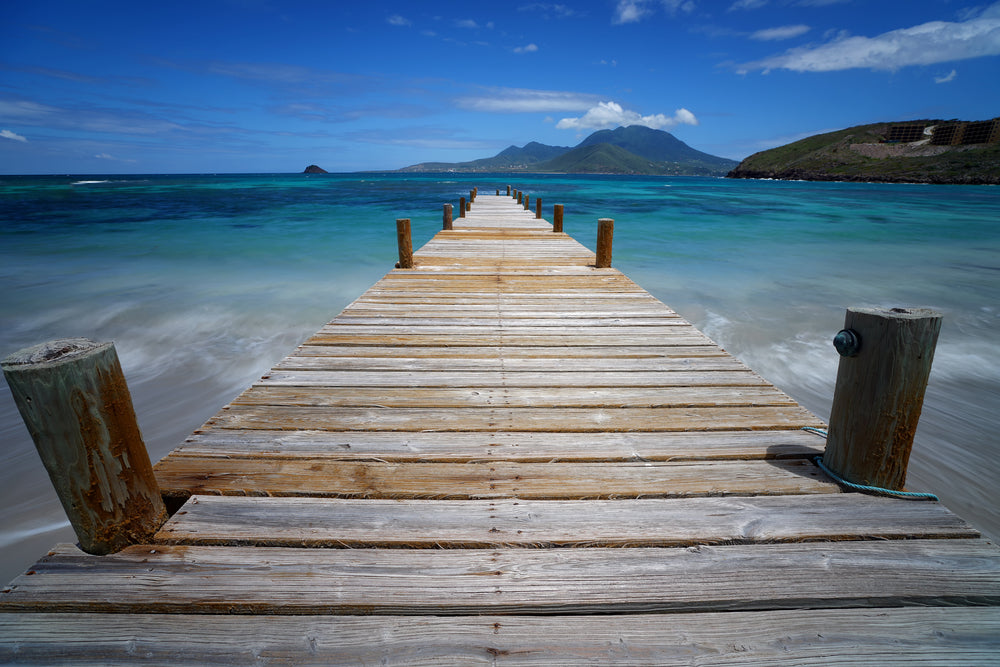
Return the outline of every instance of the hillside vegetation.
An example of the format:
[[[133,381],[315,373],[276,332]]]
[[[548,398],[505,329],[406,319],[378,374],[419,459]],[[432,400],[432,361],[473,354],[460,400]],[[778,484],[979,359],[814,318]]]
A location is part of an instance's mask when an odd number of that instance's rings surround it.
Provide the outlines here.
[[[934,183],[945,184],[1000,184],[1000,142],[963,145],[934,145],[928,138],[906,143],[886,141],[891,128],[906,125],[925,125],[929,128],[953,124],[957,121],[909,121],[905,123],[883,123],[859,126],[815,136],[750,156],[727,175],[733,178],[763,178],[795,180]]]

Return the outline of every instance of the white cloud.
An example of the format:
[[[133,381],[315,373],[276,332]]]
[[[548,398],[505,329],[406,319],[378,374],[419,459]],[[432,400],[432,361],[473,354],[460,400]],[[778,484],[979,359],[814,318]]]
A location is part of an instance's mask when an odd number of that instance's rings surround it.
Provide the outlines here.
[[[768,0],[738,0],[729,7],[729,11],[757,9],[768,4]]]
[[[536,44],[532,43],[522,47],[515,47],[514,52],[519,54],[536,52],[540,49]]]
[[[3,129],[5,130],[0,131],[0,137],[7,139],[26,143],[28,142],[27,138],[21,135],[15,133],[9,130]]]
[[[794,38],[810,31],[811,27],[804,25],[791,25],[759,30],[749,35],[753,39],[763,41],[776,41]]]
[[[939,84],[946,83],[950,82],[956,78],[957,74],[957,70],[953,69],[948,75],[934,78],[935,83]]]
[[[871,38],[844,36],[821,46],[794,48],[783,54],[739,66],[739,71],[786,69],[799,72],[821,72],[860,68],[876,70],[892,70],[911,65],[925,65],[1000,54],[1000,3],[995,3],[977,17],[961,22],[934,21],[911,27],[891,31]]]
[[[589,109],[583,116],[576,118],[564,118],[556,124],[556,129],[597,129],[614,128],[620,126],[640,125],[655,129],[665,129],[674,127],[681,124],[698,125],[698,121],[694,114],[683,108],[676,110],[673,116],[668,116],[661,114],[643,116],[636,112],[624,109],[621,105],[614,102],[602,102]]]
[[[407,27],[412,25],[411,21],[400,15],[396,14],[387,17],[387,22],[391,25],[403,27]]]
[[[487,88],[481,96],[459,98],[455,101],[460,107],[475,111],[502,113],[540,113],[588,110],[600,100],[596,96],[572,92],[503,88]]]
[[[674,15],[679,12],[690,13],[695,9],[695,0],[618,0],[612,20],[612,24],[622,24],[638,22],[655,13],[657,6],[661,6],[669,14]]]
[[[471,19],[456,20],[455,23],[456,27],[460,28],[471,29],[476,29],[480,27],[477,22]]]

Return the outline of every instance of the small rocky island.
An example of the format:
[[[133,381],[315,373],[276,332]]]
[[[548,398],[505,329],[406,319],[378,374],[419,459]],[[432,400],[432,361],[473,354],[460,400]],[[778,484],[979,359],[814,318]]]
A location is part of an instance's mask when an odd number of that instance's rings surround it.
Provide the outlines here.
[[[308,174],[327,174],[329,172],[314,164],[306,167],[303,173]]]

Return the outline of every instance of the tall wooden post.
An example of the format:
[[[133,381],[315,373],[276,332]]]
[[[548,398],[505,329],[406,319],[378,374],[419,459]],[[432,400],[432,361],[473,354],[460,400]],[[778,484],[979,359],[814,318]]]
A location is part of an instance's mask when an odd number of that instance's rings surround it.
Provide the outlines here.
[[[612,243],[614,223],[613,219],[604,218],[598,220],[598,229],[596,255],[596,261],[595,266],[598,268],[607,268],[611,266],[612,250]]]
[[[536,212],[535,219],[542,219],[542,199],[537,197],[536,202]]]
[[[443,230],[453,230],[453,209],[452,204],[448,203],[443,205]]]
[[[471,203],[475,201],[476,194],[476,190],[470,190],[469,195],[469,199],[470,209],[471,207]]]
[[[517,193],[517,198],[518,204],[523,204],[523,199],[524,195],[523,192],[519,191]]]
[[[459,216],[460,218],[464,218],[466,210],[466,202],[465,197],[460,197]]]
[[[563,230],[563,225],[564,205],[560,204],[555,204],[553,211],[553,232],[561,233]]]
[[[397,227],[397,235],[399,254],[399,261],[396,268],[409,269],[413,268],[413,256],[411,236],[411,223],[410,219],[397,219],[396,223]]]
[[[496,196],[500,197],[500,190],[498,187],[496,190]]]
[[[80,338],[57,340],[21,350],[3,360],[2,369],[19,410],[84,552],[100,555],[116,552],[131,544],[146,543],[168,517],[136,419],[131,398],[114,346],[111,342],[98,343]]]
[[[941,324],[941,314],[927,309],[883,309],[849,308],[844,328],[833,341],[841,355],[832,407],[826,448],[823,460],[826,466],[850,482],[896,490],[904,488],[907,467]]]
[[[524,208],[525,211],[530,210],[530,195],[525,194],[523,202]]]
[[[512,186],[508,185],[506,187],[507,192],[507,196],[510,196],[511,194],[511,187]]]

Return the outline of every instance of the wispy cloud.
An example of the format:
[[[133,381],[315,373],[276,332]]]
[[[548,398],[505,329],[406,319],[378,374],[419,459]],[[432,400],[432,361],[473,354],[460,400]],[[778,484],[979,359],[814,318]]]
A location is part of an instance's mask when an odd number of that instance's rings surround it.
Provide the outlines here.
[[[624,109],[621,105],[614,102],[601,102],[590,109],[583,116],[576,118],[564,118],[556,124],[556,129],[577,129],[575,130],[614,128],[619,126],[640,125],[655,129],[668,129],[682,124],[695,125],[699,124],[693,113],[683,108],[676,110],[673,116],[667,116],[663,114],[644,116],[634,111]]]
[[[611,22],[616,25],[639,22],[649,16],[655,14],[658,8],[662,8],[668,15],[675,15],[679,13],[691,13],[696,7],[694,0],[618,0]]]
[[[505,88],[486,88],[482,95],[463,97],[456,100],[457,105],[468,110],[499,113],[539,113],[577,111],[588,110],[600,100],[597,96],[581,93],[571,92]]]
[[[576,16],[578,12],[565,4],[542,3],[531,3],[522,5],[517,8],[519,12],[530,12],[539,14],[545,19],[555,18],[560,19]]]
[[[946,83],[950,82],[956,78],[957,74],[957,70],[952,69],[950,73],[944,76],[934,78],[935,83],[939,84]]]
[[[0,131],[0,138],[2,138],[25,143],[29,142],[27,138],[23,136],[6,129]]]
[[[785,69],[800,72],[822,72],[861,68],[876,70],[892,70],[911,65],[925,65],[995,55],[1000,55],[1000,1],[976,17],[962,22],[935,21],[884,33],[875,37],[845,36],[823,45],[791,49],[783,54],[744,64],[737,68],[742,73],[757,70]]]
[[[517,47],[513,49],[514,53],[520,54],[538,52],[539,48],[536,44],[532,43],[521,47]]]
[[[789,25],[759,30],[750,34],[751,39],[762,41],[779,41],[793,38],[809,32],[811,28],[806,25]]]
[[[393,14],[386,19],[389,24],[394,26],[403,27],[408,27],[412,25],[412,22],[408,19],[398,14]]]

